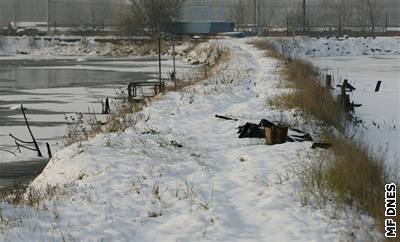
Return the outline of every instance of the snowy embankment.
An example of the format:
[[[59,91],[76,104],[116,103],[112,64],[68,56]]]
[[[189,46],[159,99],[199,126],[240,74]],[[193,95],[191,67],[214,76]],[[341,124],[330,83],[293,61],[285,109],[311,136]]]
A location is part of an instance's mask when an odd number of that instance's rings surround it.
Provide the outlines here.
[[[125,56],[129,55],[132,56],[157,55],[155,47],[151,45],[144,39],[143,41],[137,40],[132,45],[132,42],[126,42],[122,41],[121,44],[114,44],[110,42],[98,41],[102,37],[67,37],[63,36],[45,37],[23,36],[22,37],[6,36],[0,36],[0,55],[20,55],[25,58],[31,56],[41,58],[44,56],[50,57],[59,56]],[[177,52],[179,53],[184,49],[189,47],[190,43],[186,43],[177,47]],[[112,41],[115,37],[111,37],[107,38]]]
[[[98,135],[90,141],[72,145],[57,153],[43,172],[32,184],[35,189],[46,188],[45,199],[34,204],[37,209],[27,206],[14,207],[3,203],[0,208],[2,219],[0,223],[2,236],[5,241],[49,241],[58,240],[109,241],[338,241],[358,240],[367,241],[381,237],[376,231],[371,218],[356,214],[353,210],[339,211],[328,208],[320,209],[302,206],[297,194],[300,190],[297,178],[291,173],[298,163],[310,159],[313,155],[310,142],[266,146],[263,139],[237,139],[236,128],[246,122],[257,122],[261,119],[279,120],[282,115],[289,120],[292,113],[268,110],[266,99],[282,92],[278,63],[241,40],[221,40],[211,42],[232,49],[230,61],[220,66],[219,74],[182,92],[171,92],[157,98],[146,108],[132,117],[135,124],[125,132]],[[215,119],[214,114],[228,115],[238,118],[238,122]]]
[[[293,57],[314,57],[337,56],[343,56],[347,55],[351,56],[362,55],[396,55],[400,54],[400,37],[378,37],[374,38],[370,37],[365,38],[361,37],[353,38],[355,37],[345,38],[321,38],[303,37],[297,36],[299,37],[288,38],[267,38],[272,41],[278,51],[283,54]]]

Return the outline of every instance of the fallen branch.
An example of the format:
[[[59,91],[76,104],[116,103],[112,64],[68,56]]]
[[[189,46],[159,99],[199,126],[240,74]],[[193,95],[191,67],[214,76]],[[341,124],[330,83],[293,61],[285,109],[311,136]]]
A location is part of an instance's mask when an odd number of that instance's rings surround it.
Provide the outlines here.
[[[216,114],[215,117],[218,118],[226,120],[229,120],[238,121],[238,119],[228,117],[219,115]]]
[[[0,151],[11,153],[12,155],[17,156],[14,152],[8,150],[0,149]]]

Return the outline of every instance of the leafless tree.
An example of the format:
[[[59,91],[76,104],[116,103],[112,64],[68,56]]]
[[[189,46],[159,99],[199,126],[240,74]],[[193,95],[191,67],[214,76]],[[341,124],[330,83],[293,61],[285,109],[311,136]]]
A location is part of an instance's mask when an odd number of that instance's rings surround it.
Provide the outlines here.
[[[367,11],[367,17],[369,21],[371,28],[371,34],[373,35],[375,31],[375,27],[376,27],[378,20],[378,16],[380,15],[382,10],[382,6],[378,0],[365,0],[365,3]]]
[[[132,24],[140,29],[144,32],[151,34],[163,32],[170,32],[172,29],[172,22],[177,19],[181,16],[182,8],[183,4],[185,0],[132,0],[131,2],[132,4],[129,12],[127,12],[128,16],[124,16],[123,19],[122,24]],[[130,29],[126,27],[122,27],[123,29],[128,30],[139,30],[136,28]],[[137,23],[131,21],[138,21],[142,23],[139,27]]]
[[[231,9],[231,17],[235,23],[238,29],[239,28],[245,23],[245,17],[246,2],[243,0],[239,0],[236,4],[235,3]]]
[[[338,26],[336,27],[337,29],[339,34],[341,33],[343,29],[350,27],[352,18],[352,2],[347,0],[348,1],[342,0],[324,0],[323,4],[325,11],[326,14],[329,19],[328,22],[333,26]]]
[[[99,30],[103,30],[108,21],[110,21],[113,16],[114,12],[113,6],[109,0],[89,0],[78,5],[74,3],[66,3],[66,7],[63,12],[64,17],[74,28],[78,28],[91,29],[92,31]]]
[[[301,6],[299,3],[297,6],[293,6],[286,3],[285,10],[286,21],[288,21],[288,24],[289,32],[293,32],[301,30],[303,21],[303,16],[301,8]]]

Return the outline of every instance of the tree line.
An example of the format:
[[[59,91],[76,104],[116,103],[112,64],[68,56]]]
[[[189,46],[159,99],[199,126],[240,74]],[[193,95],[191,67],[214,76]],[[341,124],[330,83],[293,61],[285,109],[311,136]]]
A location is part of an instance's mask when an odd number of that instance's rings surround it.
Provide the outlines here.
[[[381,0],[327,0],[315,1],[305,0],[305,10],[301,0],[297,1],[297,5],[293,5],[293,2],[282,2],[280,3],[275,0],[236,0],[235,4],[231,8],[231,17],[239,28],[245,29],[247,26],[255,24],[264,28],[281,27],[286,27],[293,31],[299,31],[304,29],[307,31],[315,31],[325,29],[333,29],[339,32],[347,30],[375,33],[378,26],[384,28],[390,24],[390,16],[385,11],[385,2]]]

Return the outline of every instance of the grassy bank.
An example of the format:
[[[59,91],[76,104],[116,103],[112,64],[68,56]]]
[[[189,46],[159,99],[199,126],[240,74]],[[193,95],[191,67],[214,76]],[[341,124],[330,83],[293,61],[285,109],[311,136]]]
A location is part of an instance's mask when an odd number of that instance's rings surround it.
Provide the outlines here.
[[[287,81],[287,86],[293,89],[268,101],[268,105],[274,108],[283,110],[288,109],[299,108],[304,112],[306,119],[315,120],[322,124],[320,128],[325,131],[320,134],[319,140],[326,141],[333,144],[332,149],[328,151],[320,151],[316,162],[305,162],[299,173],[300,180],[303,188],[301,201],[305,204],[309,204],[311,200],[322,206],[331,201],[339,208],[346,206],[351,206],[374,217],[379,229],[383,232],[385,219],[384,212],[384,187],[386,183],[398,181],[387,173],[383,164],[383,159],[361,142],[351,138],[346,140],[346,129],[352,124],[353,116],[345,111],[343,106],[331,91],[323,86],[323,78],[320,71],[310,63],[299,59],[294,60],[279,54],[267,40],[259,40],[252,43],[258,48],[265,51],[268,56],[278,59],[282,64],[282,74]],[[334,127],[338,132],[333,132]]]
[[[140,102],[129,100],[126,89],[121,89],[117,91],[117,102],[114,103],[111,108],[113,111],[107,116],[105,120],[101,120],[98,114],[93,112],[89,115],[84,117],[81,113],[70,117],[66,117],[66,119],[72,122],[64,138],[65,143],[67,146],[75,143],[79,143],[87,140],[101,133],[122,132],[126,130],[129,126],[134,126],[136,121],[132,114],[142,110],[142,109],[153,101],[158,99],[167,92],[174,91],[182,91],[187,87],[208,79],[216,74],[221,70],[220,66],[230,60],[230,53],[228,49],[221,46],[211,45],[198,48],[194,46],[191,50],[187,50],[186,55],[192,51],[203,52],[207,57],[205,63],[199,63],[203,66],[199,72],[195,67],[191,72],[181,74],[178,73],[176,84],[170,82],[166,82],[166,87],[164,91],[154,97],[143,99]],[[203,42],[196,42],[197,45]]]

